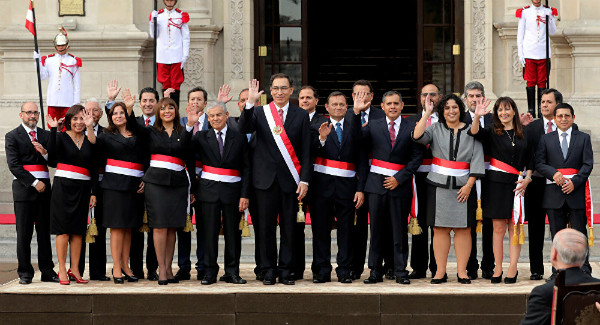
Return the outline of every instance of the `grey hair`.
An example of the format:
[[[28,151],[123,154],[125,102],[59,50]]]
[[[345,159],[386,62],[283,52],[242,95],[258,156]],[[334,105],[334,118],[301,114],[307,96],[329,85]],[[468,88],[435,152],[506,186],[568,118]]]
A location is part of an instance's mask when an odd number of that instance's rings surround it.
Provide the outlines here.
[[[224,102],[220,101],[215,101],[209,103],[206,108],[206,112],[207,112],[211,109],[218,107],[221,107],[225,113],[227,112],[227,108]]]
[[[585,235],[578,231],[572,230],[574,231],[561,231],[556,234],[553,240],[553,247],[557,252],[560,259],[563,263],[570,265],[583,265],[588,254],[588,241]]]
[[[88,99],[87,99],[86,103],[91,102],[98,103],[99,105],[99,100],[93,97]]]
[[[392,90],[384,93],[382,97],[382,103],[385,103],[385,99],[390,96],[397,95],[399,96],[400,102],[402,102],[402,97],[400,93],[396,91]]]
[[[467,83],[465,87],[464,96],[466,98],[468,89],[469,90],[479,90],[482,92],[482,96],[485,97],[485,92],[483,84],[477,81],[472,81],[468,83]]]

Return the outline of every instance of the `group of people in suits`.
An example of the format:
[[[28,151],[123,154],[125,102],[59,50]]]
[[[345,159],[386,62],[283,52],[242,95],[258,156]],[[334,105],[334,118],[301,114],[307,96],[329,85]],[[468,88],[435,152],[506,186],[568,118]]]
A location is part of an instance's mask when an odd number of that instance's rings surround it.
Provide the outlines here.
[[[177,104],[166,95],[160,101],[156,90],[145,87],[138,96],[143,115],[137,118],[132,110],[136,101],[127,88],[122,93],[123,102],[114,102],[121,89],[116,81],[109,83],[106,110],[109,126],[103,130],[97,124],[103,113],[96,101],[71,107],[64,121],[66,132],[57,132],[59,121],[50,117],[51,133],[36,127],[39,113],[34,103],[24,103],[20,114],[23,124],[6,135],[7,161],[15,179],[13,183],[18,238],[19,274],[22,283],[30,283],[33,276],[29,248],[34,222],[39,235],[41,280],[68,283],[70,277],[83,284],[81,260],[82,244],[90,209],[96,210],[100,247],[105,241],[101,235],[110,228],[114,283],[134,282],[143,277],[144,235],[137,229],[149,226],[146,259],[148,278],[166,284],[191,279],[191,214],[196,216],[198,240],[196,269],[202,284],[216,284],[219,268],[217,262],[219,229],[225,236],[225,273],[219,280],[237,284],[247,283],[239,274],[241,247],[241,223],[251,214],[256,240],[256,278],[268,286],[279,282],[290,286],[303,277],[305,261],[303,212],[310,212],[313,234],[313,283],[331,282],[331,230],[337,228],[337,281],[348,284],[362,277],[365,261],[370,221],[369,276],[363,281],[367,284],[382,282],[384,277],[406,285],[413,279],[424,278],[429,267],[434,285],[448,281],[446,266],[453,231],[458,268],[457,281],[467,284],[478,277],[476,227],[483,230],[482,276],[496,284],[502,281],[503,240],[507,229],[513,241],[505,283],[516,283],[520,247],[517,226],[524,221],[512,212],[525,209],[530,232],[531,280],[543,279],[542,255],[545,214],[549,216],[552,237],[567,224],[586,235],[585,192],[593,162],[590,138],[573,124],[575,112],[555,89],[545,91],[541,103],[543,118],[534,121],[530,114],[520,114],[514,101],[506,96],[498,99],[490,112],[482,84],[474,81],[466,85],[464,98],[443,94],[434,83],[420,89],[421,113],[411,117],[401,116],[404,105],[400,92],[388,91],[381,98],[381,109],[373,105],[373,89],[369,81],[359,80],[353,86],[351,109],[343,92],[331,92],[325,102],[328,118],[317,113],[318,91],[310,86],[301,87],[298,107],[289,102],[294,89],[290,76],[275,73],[270,80],[271,104],[257,105],[263,92],[255,79],[238,96],[239,118],[230,118],[225,103],[232,99],[227,85],[220,89],[217,103],[209,104],[206,91],[197,87],[188,92],[187,117],[180,119]],[[90,280],[106,280],[106,254],[92,265],[99,254],[90,246]],[[59,274],[54,273],[48,234],[56,234]],[[413,232],[409,274],[408,218],[414,218],[421,232]],[[177,240],[180,270],[174,275],[171,265]],[[47,165],[57,169],[51,192]],[[66,270],[66,250],[71,244],[71,266]],[[280,232],[279,251],[276,235],[278,225]],[[582,271],[592,272],[586,261]],[[477,218],[479,204],[484,218]]]

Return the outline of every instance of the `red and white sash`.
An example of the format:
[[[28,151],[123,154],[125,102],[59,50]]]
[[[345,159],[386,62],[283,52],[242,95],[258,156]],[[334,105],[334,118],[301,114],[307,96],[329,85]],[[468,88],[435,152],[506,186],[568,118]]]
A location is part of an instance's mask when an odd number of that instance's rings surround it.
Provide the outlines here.
[[[124,161],[113,159],[107,159],[106,164],[105,170],[107,173],[111,173],[135,177],[142,177],[144,174],[144,166],[141,164]]]
[[[238,170],[213,167],[204,164],[202,173],[201,178],[204,179],[222,182],[229,183],[235,183],[241,181],[241,172]]]
[[[518,225],[519,223],[523,224],[525,220],[525,215],[524,196],[520,195],[518,195],[515,193],[513,201],[513,210],[512,214],[513,222],[514,225]],[[517,172],[519,176],[518,177],[518,181],[519,181],[523,180],[523,176],[522,173]],[[519,184],[517,184],[518,188]]]
[[[269,107],[263,106],[266,119],[279,151],[282,155],[289,171],[298,185],[300,181],[300,176],[301,166],[297,157],[294,149],[288,137],[273,101],[267,106]]]
[[[46,165],[23,165],[23,168],[31,174],[38,179],[49,179],[49,171]]]
[[[402,170],[405,166],[405,165],[398,164],[387,162],[381,160],[375,159],[373,159],[371,164],[370,171],[371,172],[382,175],[387,176],[394,176],[398,171]]]
[[[427,173],[431,171],[432,159],[423,159],[422,163],[421,164],[417,170],[417,172]]]
[[[494,158],[491,158],[489,162],[489,168],[487,169],[494,171],[502,172],[515,175],[520,175],[521,173],[515,168],[501,161]]]
[[[77,166],[59,163],[58,162],[56,170],[55,177],[60,177],[79,180],[91,180],[91,178],[89,170],[85,168]]]
[[[185,169],[185,163],[182,159],[175,157],[165,155],[157,154],[151,154],[150,167],[162,168],[171,170],[176,171],[180,171]]]
[[[588,221],[588,226],[593,227],[593,212],[594,214],[593,207],[593,200],[591,187],[590,182],[588,177],[585,186],[585,196],[586,214]],[[570,179],[578,174],[579,170],[572,168],[560,168],[556,170],[564,175],[564,177]],[[547,184],[551,184],[556,183],[552,180],[547,179]]]
[[[195,166],[195,171],[196,175],[200,176],[202,172],[202,169],[203,165],[201,161],[196,161]]]
[[[355,165],[351,163],[327,159],[320,157],[316,157],[314,164],[314,171],[324,174],[335,176],[353,178],[356,174],[355,169]]]
[[[460,177],[464,176],[468,176],[470,172],[470,164],[466,162],[452,161],[434,157],[432,160],[431,171],[440,174],[448,176]]]

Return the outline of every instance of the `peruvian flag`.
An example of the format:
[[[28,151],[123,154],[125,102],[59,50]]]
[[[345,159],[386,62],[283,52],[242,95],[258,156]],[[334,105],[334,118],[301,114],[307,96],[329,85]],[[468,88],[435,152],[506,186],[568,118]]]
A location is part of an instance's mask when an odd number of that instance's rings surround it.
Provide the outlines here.
[[[27,30],[28,30],[35,36],[34,20],[33,11],[33,1],[31,0],[29,6],[26,17],[26,21],[25,26]]]

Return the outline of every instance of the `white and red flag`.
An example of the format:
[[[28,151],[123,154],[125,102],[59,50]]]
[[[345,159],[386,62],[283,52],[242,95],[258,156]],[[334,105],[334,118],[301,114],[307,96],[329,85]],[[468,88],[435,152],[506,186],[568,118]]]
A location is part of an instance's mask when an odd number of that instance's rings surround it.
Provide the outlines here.
[[[26,29],[30,31],[34,36],[35,34],[34,20],[33,9],[33,1],[30,1],[30,2],[26,17],[26,21],[25,25]]]

